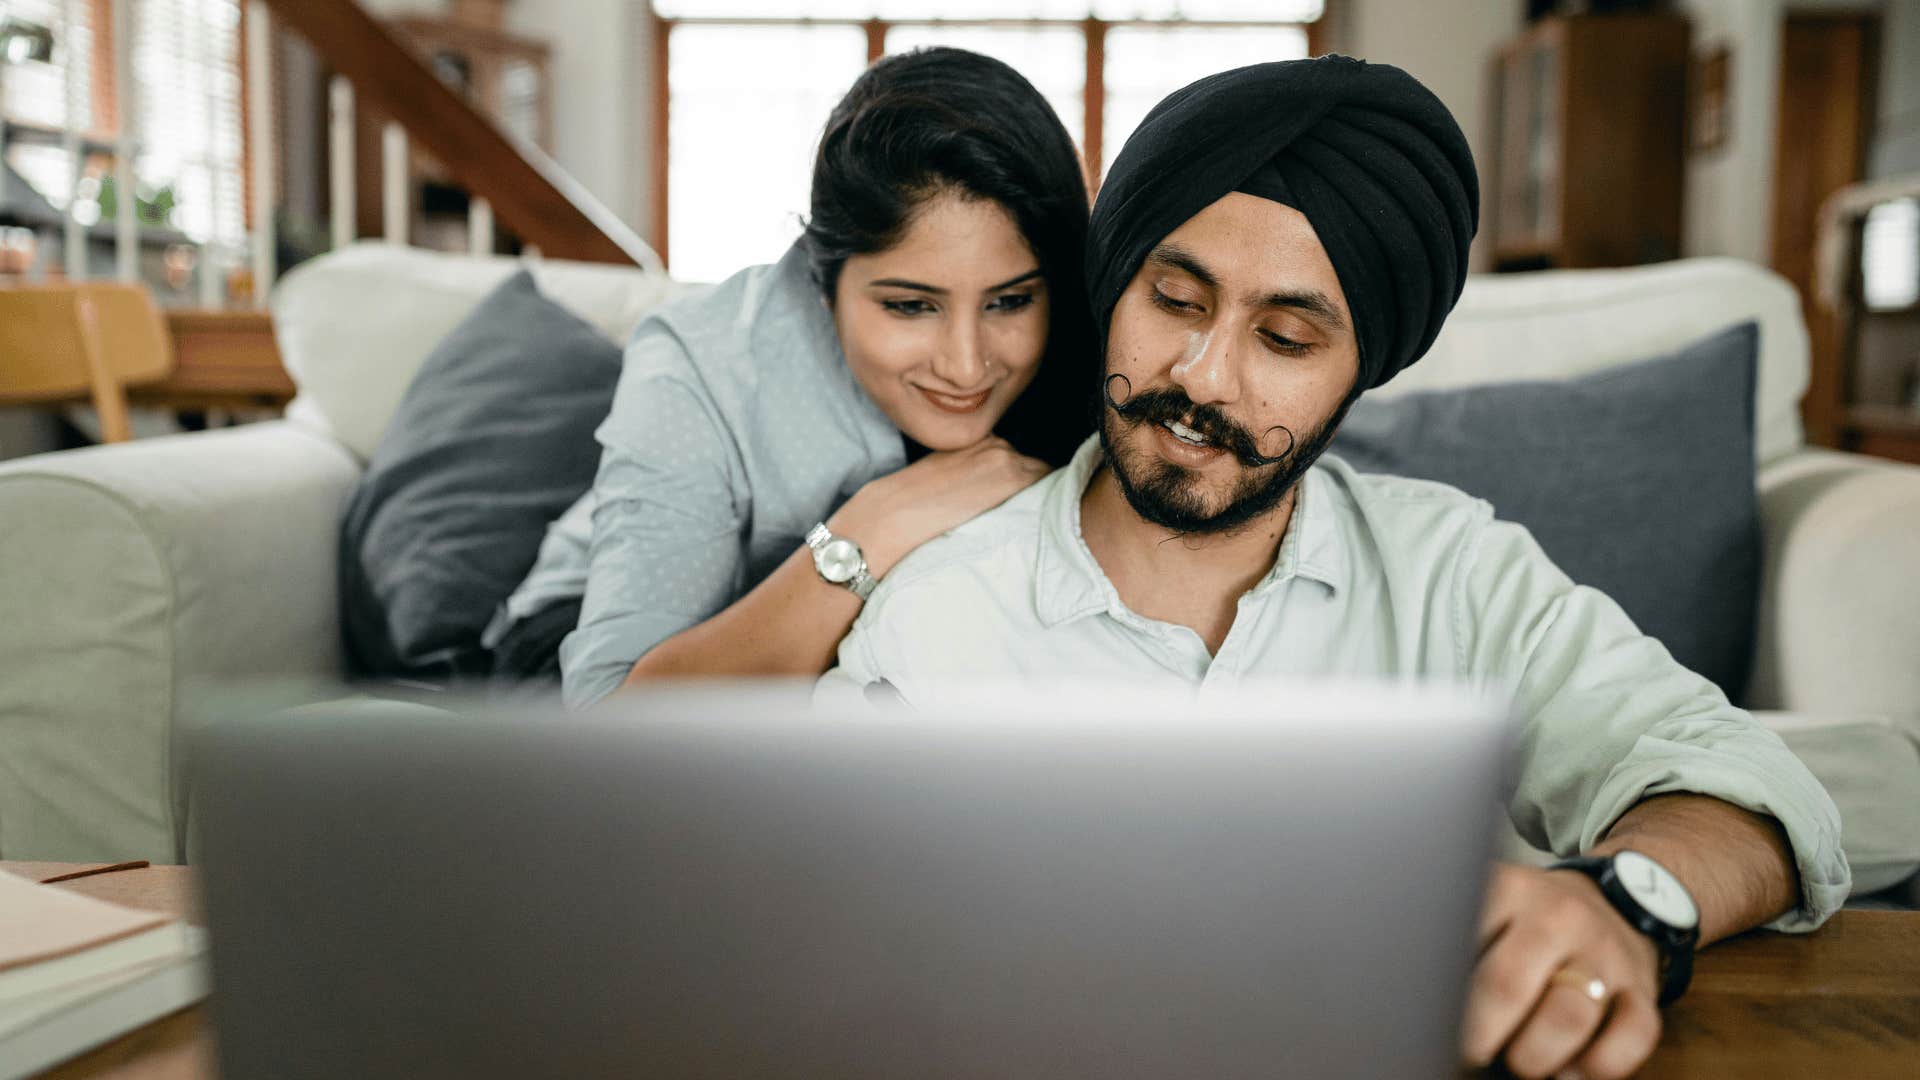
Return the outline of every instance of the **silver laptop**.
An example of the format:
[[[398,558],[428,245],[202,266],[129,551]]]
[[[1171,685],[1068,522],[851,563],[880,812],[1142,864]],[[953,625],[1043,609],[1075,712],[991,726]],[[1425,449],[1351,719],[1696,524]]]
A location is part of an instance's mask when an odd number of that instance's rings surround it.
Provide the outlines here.
[[[812,707],[803,688],[711,686],[652,693],[593,714],[326,706],[211,726],[196,743],[194,817],[212,948],[213,1012],[223,1078],[1183,1076],[1428,1077],[1450,1074],[1504,772],[1504,706],[1444,689],[1324,689],[1282,684],[1203,695],[1088,688],[962,688],[852,715]]]

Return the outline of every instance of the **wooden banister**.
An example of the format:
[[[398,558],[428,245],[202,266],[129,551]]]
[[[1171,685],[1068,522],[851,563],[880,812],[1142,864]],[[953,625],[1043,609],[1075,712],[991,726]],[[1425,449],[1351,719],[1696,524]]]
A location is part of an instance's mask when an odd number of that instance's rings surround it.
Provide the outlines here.
[[[498,220],[548,257],[645,266],[651,261],[640,237],[537,148],[510,137],[441,81],[422,59],[352,0],[264,0],[274,19],[302,37],[334,71],[351,82],[357,98],[383,111],[404,128],[411,140],[440,160],[469,192],[487,201]]]

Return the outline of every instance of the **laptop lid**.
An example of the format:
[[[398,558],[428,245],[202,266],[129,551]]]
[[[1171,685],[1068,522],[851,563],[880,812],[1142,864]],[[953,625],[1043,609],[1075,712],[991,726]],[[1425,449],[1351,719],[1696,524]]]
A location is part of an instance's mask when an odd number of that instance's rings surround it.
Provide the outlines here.
[[[1083,688],[957,688],[936,708],[822,714],[795,687],[693,687],[643,695],[590,715],[469,709],[430,719],[417,708],[321,707],[210,727],[198,742],[195,804],[223,1077],[1234,1075],[1427,1076],[1450,1072],[1502,780],[1503,708],[1448,690],[1319,688],[1280,684],[1206,695]]]

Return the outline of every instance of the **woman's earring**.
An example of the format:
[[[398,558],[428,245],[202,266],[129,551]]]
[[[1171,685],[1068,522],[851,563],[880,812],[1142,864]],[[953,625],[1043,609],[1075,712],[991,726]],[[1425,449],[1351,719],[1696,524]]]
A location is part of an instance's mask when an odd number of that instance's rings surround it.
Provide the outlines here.
[[[1133,395],[1130,379],[1121,373],[1114,373],[1109,375],[1103,383],[1103,393],[1109,406],[1117,410],[1123,410]],[[1111,390],[1112,383],[1116,378],[1126,384],[1126,401],[1116,401]]]

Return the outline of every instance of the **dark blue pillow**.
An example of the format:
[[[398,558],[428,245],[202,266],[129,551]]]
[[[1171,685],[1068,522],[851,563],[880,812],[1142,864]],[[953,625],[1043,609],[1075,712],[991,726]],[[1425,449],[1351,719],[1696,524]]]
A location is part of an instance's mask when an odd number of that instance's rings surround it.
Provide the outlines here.
[[[1441,481],[1489,501],[1500,518],[1523,525],[1570,578],[1611,595],[1643,631],[1661,641],[1680,663],[1714,681],[1736,701],[1743,695],[1752,657],[1761,560],[1752,430],[1759,327],[1746,322],[1671,354],[1565,381],[1498,384],[1358,401],[1329,449],[1360,470]]]
[[[342,526],[339,566],[340,615],[349,667],[358,676],[403,676],[436,681],[487,673],[488,659],[479,639],[490,617],[532,567],[546,527],[591,486],[600,454],[591,433],[609,410],[621,366],[621,349],[586,322],[542,296],[524,269],[499,286],[431,353],[410,385],[349,502]]]

